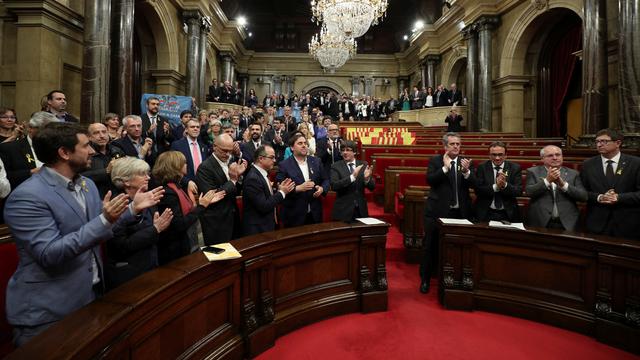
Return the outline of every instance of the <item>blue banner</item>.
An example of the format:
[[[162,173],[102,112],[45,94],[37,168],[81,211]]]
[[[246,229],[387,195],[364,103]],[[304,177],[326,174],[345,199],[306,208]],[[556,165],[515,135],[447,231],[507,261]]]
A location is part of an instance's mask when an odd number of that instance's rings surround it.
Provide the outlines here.
[[[141,114],[146,113],[146,102],[149,97],[154,97],[158,98],[160,102],[159,113],[164,118],[168,119],[173,127],[180,125],[180,113],[185,110],[191,110],[192,106],[192,98],[187,96],[168,95],[148,94],[143,94],[140,105],[141,105]]]

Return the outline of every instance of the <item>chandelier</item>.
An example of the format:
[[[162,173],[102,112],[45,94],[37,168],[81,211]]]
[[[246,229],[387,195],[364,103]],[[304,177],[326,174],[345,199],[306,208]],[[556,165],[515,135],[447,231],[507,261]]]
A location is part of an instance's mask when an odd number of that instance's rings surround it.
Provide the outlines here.
[[[344,65],[351,57],[355,56],[357,49],[357,42],[352,38],[346,38],[341,35],[331,33],[323,26],[320,33],[313,36],[309,45],[309,51],[310,55],[319,61],[322,67],[332,73],[338,68]]]
[[[365,34],[371,25],[377,25],[379,20],[384,17],[388,3],[388,0],[311,0],[311,4],[313,19],[317,24],[324,22],[330,32],[341,33],[348,38],[356,38]]]

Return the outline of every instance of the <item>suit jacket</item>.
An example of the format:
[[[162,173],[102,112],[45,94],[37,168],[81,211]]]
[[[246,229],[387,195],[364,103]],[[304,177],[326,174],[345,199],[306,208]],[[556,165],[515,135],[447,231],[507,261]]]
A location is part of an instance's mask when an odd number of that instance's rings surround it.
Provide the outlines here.
[[[66,112],[63,118],[57,118],[61,121],[65,122],[69,122],[78,123],[79,121],[76,117]],[[53,114],[53,113],[49,111],[49,112]]]
[[[272,193],[271,189],[260,172],[252,165],[247,172],[243,182],[243,194],[242,198],[243,204],[243,235],[246,236],[275,230],[275,222],[276,206],[284,200],[283,194],[278,191]]]
[[[463,121],[463,117],[460,115],[456,115],[456,117],[455,118],[449,115],[445,118],[445,123],[447,123],[447,132],[460,132],[462,129],[461,122]]]
[[[581,179],[588,194],[586,225],[587,231],[598,234],[605,234],[611,230],[610,235],[635,239],[640,239],[640,217],[640,158],[631,155],[621,154],[614,178],[613,184],[609,184],[605,176],[603,166],[599,155],[585,161],[582,168]],[[609,189],[613,189],[618,195],[618,202],[613,205],[601,204],[597,202],[597,195],[606,193]]]
[[[335,149],[329,154],[328,148],[330,143],[332,144],[331,140],[327,137],[317,140],[316,147],[316,157],[320,158],[329,179],[330,175],[330,170],[333,164],[343,159],[339,147],[340,143],[340,139],[338,139],[337,148],[338,148],[337,152]]]
[[[172,132],[170,127],[168,132],[164,132],[164,123],[168,123],[168,120],[158,114],[156,118],[156,124],[157,122],[156,130],[151,134],[147,134],[151,124],[150,118],[146,112],[141,115],[143,131],[143,138],[147,136],[151,137],[154,142],[154,149],[157,153],[161,153],[170,149],[170,143],[174,140]]]
[[[249,164],[250,166],[253,162],[254,160],[254,155],[257,148],[252,140],[250,141],[241,143],[240,146],[242,154],[242,158],[246,160]],[[263,143],[263,141],[261,138],[260,142]]]
[[[193,158],[191,152],[190,145],[188,140],[186,137],[179,140],[175,141],[171,144],[171,150],[179,151],[184,154],[187,162],[187,174],[185,177],[189,180],[195,180],[195,175]],[[208,155],[208,151],[207,147],[198,140],[197,142],[200,153],[201,164],[205,161]]]
[[[424,104],[426,99],[426,95],[421,91],[418,91],[417,96],[415,91],[410,92],[411,98],[411,109],[417,109],[422,108]]]
[[[276,157],[277,163],[283,160],[286,147],[287,147],[288,134],[284,130],[280,132],[281,142],[275,142],[276,134],[275,129],[270,129],[265,132],[263,137],[264,143],[270,144],[274,149]]]
[[[443,159],[443,155],[436,155],[430,159],[427,171],[427,182],[431,188],[425,206],[425,217],[436,218],[444,217],[449,213],[451,204],[454,198],[454,193],[455,185],[457,182],[458,204],[462,218],[472,218],[471,199],[469,193],[469,189],[475,182],[473,169],[471,167],[469,176],[465,179],[461,171],[456,171],[456,182],[452,177],[449,172],[445,173],[442,169],[444,165]],[[459,166],[460,156],[456,160],[456,166]]]
[[[463,97],[462,96],[462,92],[458,89],[455,90],[457,91],[449,91],[448,96],[448,105],[453,105],[457,103],[457,105],[462,105],[462,101]]]
[[[284,117],[286,116],[276,117],[287,126],[284,128],[289,132],[295,131],[297,128],[298,121],[295,117],[291,116],[288,119]]]
[[[433,97],[434,106],[447,106],[449,105],[448,101],[449,99],[448,90],[444,89],[438,94],[437,90],[434,94]]]
[[[355,116],[356,113],[355,106],[352,101],[347,101],[343,102],[339,102],[339,111],[342,112],[345,118],[348,118],[348,116]],[[349,109],[349,113],[345,113],[347,108]]]
[[[309,207],[315,224],[322,222],[322,203],[320,197],[316,198],[312,197],[315,190],[310,190],[305,192],[297,193],[295,191],[288,194],[283,202],[282,213],[281,219],[286,227],[300,226],[304,224],[306,215]],[[279,183],[288,177],[295,182],[296,186],[305,182],[303,174],[299,167],[295,156],[291,156],[278,164],[278,171],[275,180]],[[307,156],[307,162],[309,169],[309,178],[317,185],[322,186],[324,196],[329,189],[330,182],[318,158],[311,156]]]
[[[519,222],[521,218],[516,198],[522,194],[522,181],[520,165],[506,160],[502,165],[502,172],[507,174],[507,184],[505,188],[494,193],[493,185],[495,184],[494,167],[495,167],[491,161],[486,161],[477,168],[474,187],[476,194],[476,199],[475,208],[477,219],[481,221],[488,221],[488,213],[495,196],[497,195],[501,196],[504,209],[510,222]]]
[[[31,169],[36,168],[35,158],[27,139],[25,137],[18,140],[0,144],[0,157],[5,167],[8,179],[12,189],[16,189],[24,181],[31,177]]]
[[[92,259],[96,259],[99,271],[102,267],[99,244],[112,237],[112,231],[118,230],[118,224],[126,223],[132,220],[131,214],[127,210],[113,227],[104,224],[100,218],[102,203],[94,184],[89,178],[81,177],[86,203],[86,211],[84,211],[62,180],[49,167],[43,167],[39,172],[26,181],[10,195],[5,205],[5,219],[14,237],[20,261],[17,268],[8,283],[6,300],[7,318],[12,325],[35,326],[57,321],[94,300],[92,263]]]
[[[129,156],[139,158],[138,153],[131,139],[127,135],[125,137],[115,140],[110,143],[112,152],[115,155],[125,156]],[[155,149],[155,147],[151,147],[151,153],[145,156],[144,160],[152,167],[158,154]],[[140,142],[143,143],[143,141]]]
[[[239,182],[235,184],[227,178],[222,168],[213,154],[201,164],[196,174],[196,183],[200,192],[205,193],[211,190],[216,189],[225,190],[226,194],[224,198],[218,202],[209,206],[202,214],[200,218],[205,244],[209,245],[227,242],[239,236],[240,228],[240,220],[236,202],[236,196],[240,194],[241,186]]]
[[[358,209],[358,215],[362,217],[368,217],[368,212],[367,203],[365,197],[365,187],[371,191],[375,190],[375,181],[372,175],[365,184],[364,177],[364,165],[354,182],[351,181],[351,172],[347,164],[344,160],[340,160],[331,166],[331,189],[336,192],[336,198],[332,212],[332,219],[336,220],[349,222],[353,220],[356,206]],[[356,167],[363,164],[363,162],[356,160]]]
[[[531,197],[527,217],[527,223],[532,226],[546,227],[552,215],[553,203],[553,193],[551,189],[547,187],[544,181],[547,175],[547,169],[543,166],[537,166],[527,169],[526,190],[526,194]],[[581,181],[577,171],[563,167],[561,169],[561,176],[569,185],[568,190],[565,192],[556,188],[556,201],[559,214],[560,220],[565,229],[571,231],[575,229],[579,219],[579,211],[575,201],[586,201],[587,197],[587,193]]]

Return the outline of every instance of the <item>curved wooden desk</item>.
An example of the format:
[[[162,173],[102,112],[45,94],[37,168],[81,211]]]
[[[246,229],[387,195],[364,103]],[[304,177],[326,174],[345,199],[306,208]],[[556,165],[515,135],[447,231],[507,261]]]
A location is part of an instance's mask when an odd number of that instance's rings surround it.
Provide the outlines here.
[[[446,308],[468,310],[479,309],[497,312],[547,323],[589,335],[601,341],[640,354],[640,243],[631,240],[534,228],[525,231],[490,228],[485,224],[470,226],[440,224],[440,301]]]
[[[74,313],[10,355],[9,359],[34,359],[38,358],[77,359],[97,358],[116,359],[166,359],[187,358],[240,359],[257,355],[273,345],[276,338],[304,325],[332,316],[353,312],[385,311],[387,307],[387,285],[385,263],[385,248],[388,225],[371,226],[333,222],[289,229],[247,237],[234,241],[234,246],[244,255],[240,259],[209,263],[201,252],[195,253],[139,277]]]

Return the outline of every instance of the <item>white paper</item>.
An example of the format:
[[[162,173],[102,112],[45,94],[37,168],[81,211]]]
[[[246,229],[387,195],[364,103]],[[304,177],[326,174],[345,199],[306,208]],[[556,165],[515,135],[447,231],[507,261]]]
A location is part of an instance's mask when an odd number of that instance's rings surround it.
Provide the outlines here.
[[[356,218],[356,220],[361,222],[367,225],[371,225],[386,224],[386,223],[378,219],[370,217],[365,217],[367,218]]]
[[[503,224],[502,222],[496,221],[490,221],[489,224],[490,227],[502,228],[506,228],[522,230],[526,230],[523,223],[519,223]]]
[[[473,225],[473,223],[466,219],[445,218],[439,218],[440,221],[445,224],[450,225]]]

